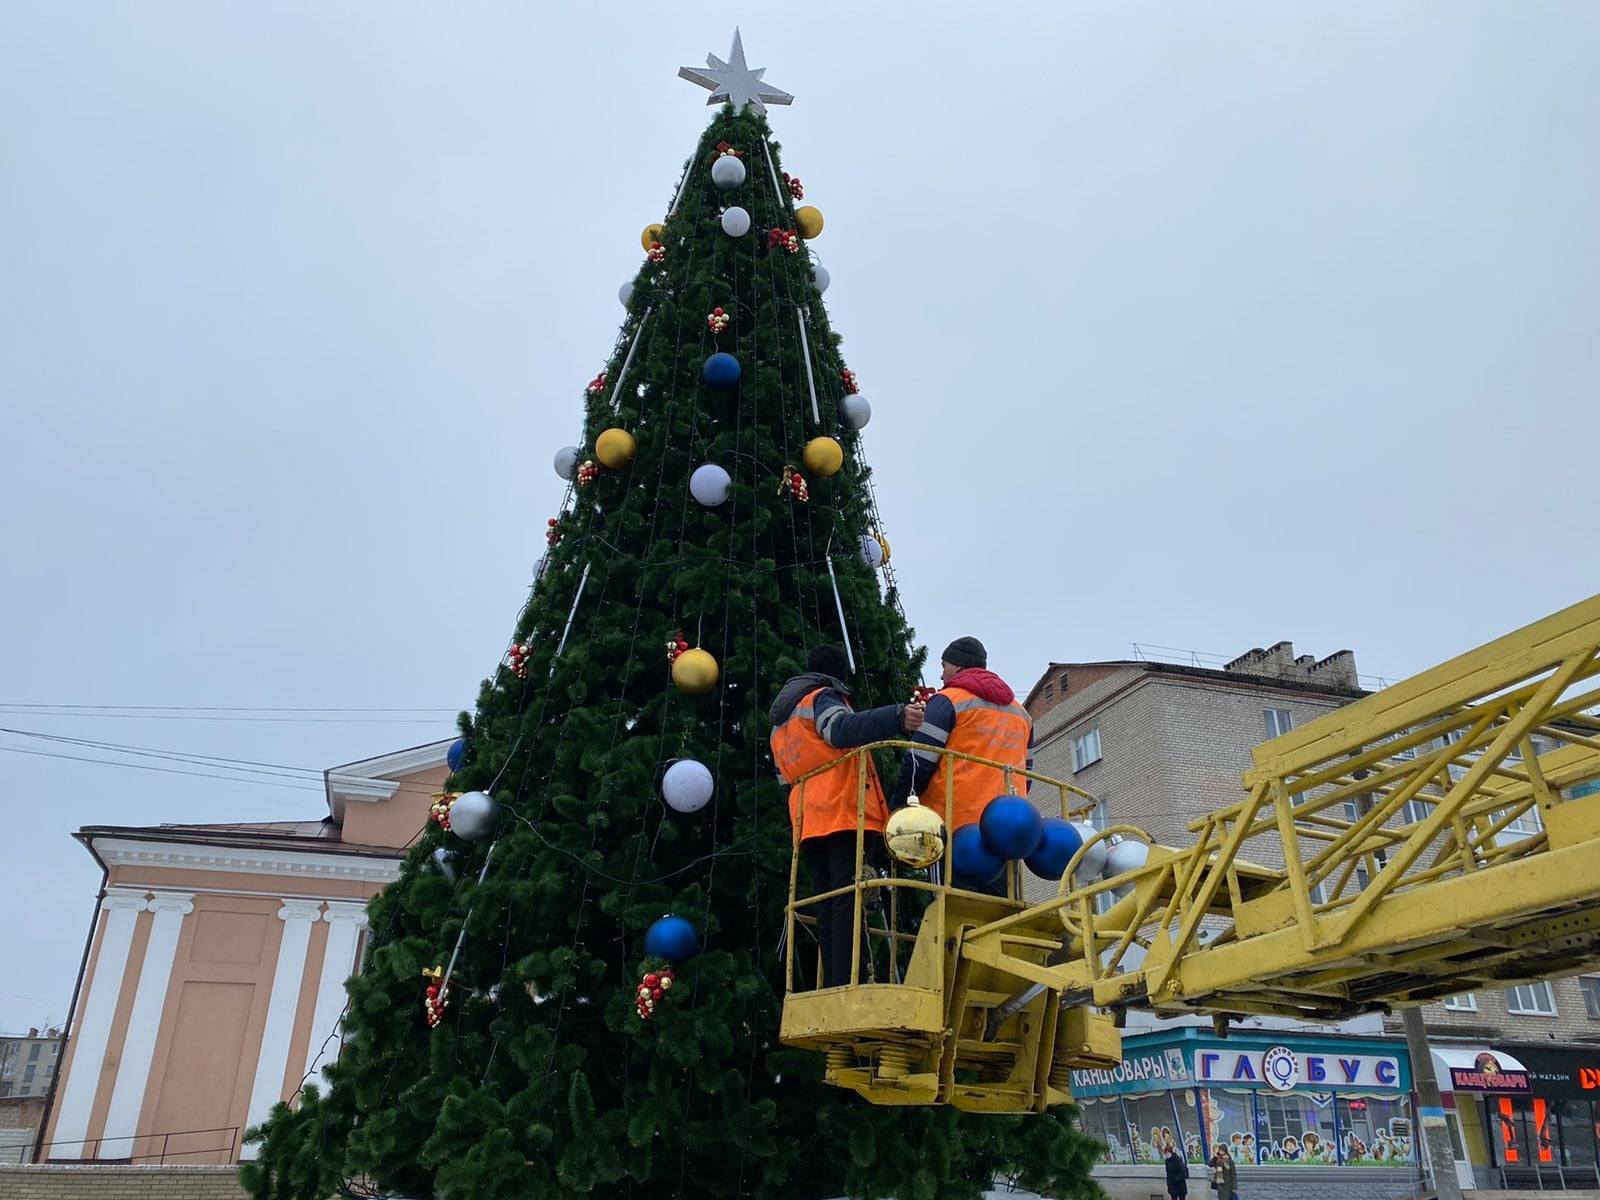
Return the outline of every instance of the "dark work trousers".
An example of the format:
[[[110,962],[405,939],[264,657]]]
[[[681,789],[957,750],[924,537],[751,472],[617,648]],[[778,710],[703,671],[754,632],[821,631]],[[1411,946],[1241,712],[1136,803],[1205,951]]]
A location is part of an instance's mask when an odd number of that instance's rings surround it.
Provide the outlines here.
[[[855,899],[853,893],[845,893],[812,906],[810,910],[817,920],[817,936],[820,944],[823,976],[820,986],[831,987],[849,984],[853,917]],[[854,881],[856,834],[853,828],[802,841],[801,852],[811,880],[812,895],[848,885]],[[868,940],[864,929],[861,940],[861,982],[868,979]],[[873,862],[879,835],[868,831],[864,862]]]

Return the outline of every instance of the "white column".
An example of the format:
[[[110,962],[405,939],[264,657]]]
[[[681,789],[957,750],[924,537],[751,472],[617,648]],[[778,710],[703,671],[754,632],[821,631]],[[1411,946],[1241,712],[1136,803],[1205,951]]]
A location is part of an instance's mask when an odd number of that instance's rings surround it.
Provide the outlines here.
[[[277,915],[285,923],[281,938],[265,1024],[246,1119],[247,1127],[259,1125],[281,1098],[312,926],[321,916],[322,902],[314,900],[284,899]],[[240,1157],[251,1160],[258,1152],[258,1145],[243,1145]]]
[[[140,973],[99,1151],[100,1158],[123,1158],[131,1156],[167,994],[183,919],[193,911],[193,893],[158,893],[148,903],[154,918]]]
[[[361,932],[368,925],[364,903],[330,901],[323,919],[330,924],[326,944],[306,1060],[306,1083],[325,1065],[337,1059],[340,1045],[338,1027],[346,1002],[345,983],[356,967],[356,952]]]
[[[55,1128],[56,1144],[45,1151],[49,1157],[64,1158],[81,1157],[86,1146],[72,1143],[85,1135],[101,1071],[138,913],[145,910],[144,892],[124,889],[108,889],[100,905],[104,913],[100,946],[89,990],[84,996],[72,1037],[76,1045],[70,1070],[63,1084]]]

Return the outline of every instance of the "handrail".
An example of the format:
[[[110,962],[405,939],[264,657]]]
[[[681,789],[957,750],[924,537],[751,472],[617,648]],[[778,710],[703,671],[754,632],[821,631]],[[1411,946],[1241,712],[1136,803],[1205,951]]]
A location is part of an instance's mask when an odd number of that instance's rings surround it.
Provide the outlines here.
[[[200,1129],[139,1133],[128,1135],[70,1138],[38,1143],[35,1149],[35,1163],[50,1162],[49,1147],[60,1146],[94,1147],[93,1154],[88,1156],[79,1154],[66,1161],[97,1161],[111,1163],[135,1163],[154,1158],[159,1165],[164,1165],[169,1156],[176,1159],[203,1154],[228,1154],[231,1160],[238,1149],[240,1126]],[[128,1141],[132,1150],[139,1142],[161,1138],[161,1149],[159,1153],[102,1158],[100,1152],[105,1142]],[[174,1151],[170,1149],[170,1138],[215,1133],[225,1133],[231,1135],[226,1144]]]
[[[867,772],[876,770],[871,755],[878,750],[908,750],[976,764],[1003,772],[1008,794],[1017,794],[1017,779],[1056,789],[1063,820],[1081,820],[1096,808],[1096,798],[1075,785],[1037,772],[969,753],[897,738],[878,741],[847,751],[790,781],[791,794],[797,797],[798,818],[793,825],[788,900],[785,911],[785,992],[794,992],[795,927],[799,910],[851,893],[853,897],[852,944],[850,986],[859,986],[864,897],[868,889],[887,889],[891,906],[888,935],[892,975],[899,965],[895,950],[898,894],[902,890],[931,892],[942,896],[955,889],[953,866],[953,837],[947,835],[939,884],[913,879],[864,880]],[[799,858],[805,819],[805,783],[822,774],[853,767],[856,773],[856,833],[854,882],[804,899],[797,898]],[[946,773],[942,808],[947,822],[954,809],[954,772]],[[1009,861],[1005,869],[1007,896],[1014,899],[1018,888],[1017,865]],[[944,905],[936,905],[939,940],[944,936]],[[1072,804],[1068,797],[1077,797],[1082,803]],[[910,803],[921,803],[913,796]]]

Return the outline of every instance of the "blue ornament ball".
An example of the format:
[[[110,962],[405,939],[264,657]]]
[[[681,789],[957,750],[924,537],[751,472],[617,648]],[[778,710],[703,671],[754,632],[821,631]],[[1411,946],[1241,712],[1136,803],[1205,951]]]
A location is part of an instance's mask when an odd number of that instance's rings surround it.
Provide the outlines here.
[[[1025,856],[1025,864],[1031,872],[1044,879],[1057,880],[1061,878],[1073,856],[1083,844],[1082,834],[1069,822],[1060,818],[1048,818],[1043,821],[1043,834],[1038,846],[1032,854]]]
[[[466,747],[464,738],[458,738],[449,747],[446,754],[448,768],[452,773],[458,771],[463,761]]]
[[[982,886],[990,883],[999,876],[1005,865],[1004,860],[990,852],[985,846],[979,825],[973,824],[958,828],[952,838],[952,861],[954,880],[957,886]]]
[[[644,946],[647,955],[666,959],[676,962],[692,957],[697,951],[697,936],[691,922],[677,915],[666,915],[654,922],[645,935]]]
[[[730,389],[738,384],[741,374],[741,365],[735,356],[726,352],[718,352],[708,357],[703,367],[703,379],[709,386],[719,389]]]
[[[1004,859],[1023,859],[1038,850],[1043,834],[1043,817],[1025,797],[1011,795],[1004,795],[991,800],[985,808],[980,819],[980,827],[984,844],[988,851]]]

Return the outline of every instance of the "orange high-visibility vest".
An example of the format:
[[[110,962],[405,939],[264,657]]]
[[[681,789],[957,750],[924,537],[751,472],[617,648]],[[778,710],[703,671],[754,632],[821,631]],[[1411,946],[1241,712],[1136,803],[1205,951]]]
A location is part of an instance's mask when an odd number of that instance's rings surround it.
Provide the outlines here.
[[[946,687],[939,691],[952,701],[956,720],[945,747],[1012,766],[1019,771],[1026,769],[1032,725],[1028,712],[1018,703],[1002,705],[989,702],[960,687]],[[987,802],[1007,792],[1005,774],[1001,769],[941,755],[932,781],[922,794],[924,804],[943,817],[948,779],[953,776],[953,819],[946,818],[951,831],[978,821]],[[1027,794],[1027,779],[1019,774],[1013,777],[1016,794]]]
[[[820,687],[806,694],[783,725],[774,728],[769,739],[776,765],[785,782],[791,783],[806,773],[834,761],[838,766],[806,780],[802,786],[790,786],[789,803],[791,825],[800,824],[802,841],[846,830],[854,830],[857,824],[858,768],[855,760],[846,760],[845,753],[829,745],[816,731],[813,704],[816,696],[824,689]],[[865,830],[882,832],[887,818],[887,808],[881,784],[870,758],[866,762]],[[801,824],[801,802],[804,806],[804,820]]]

